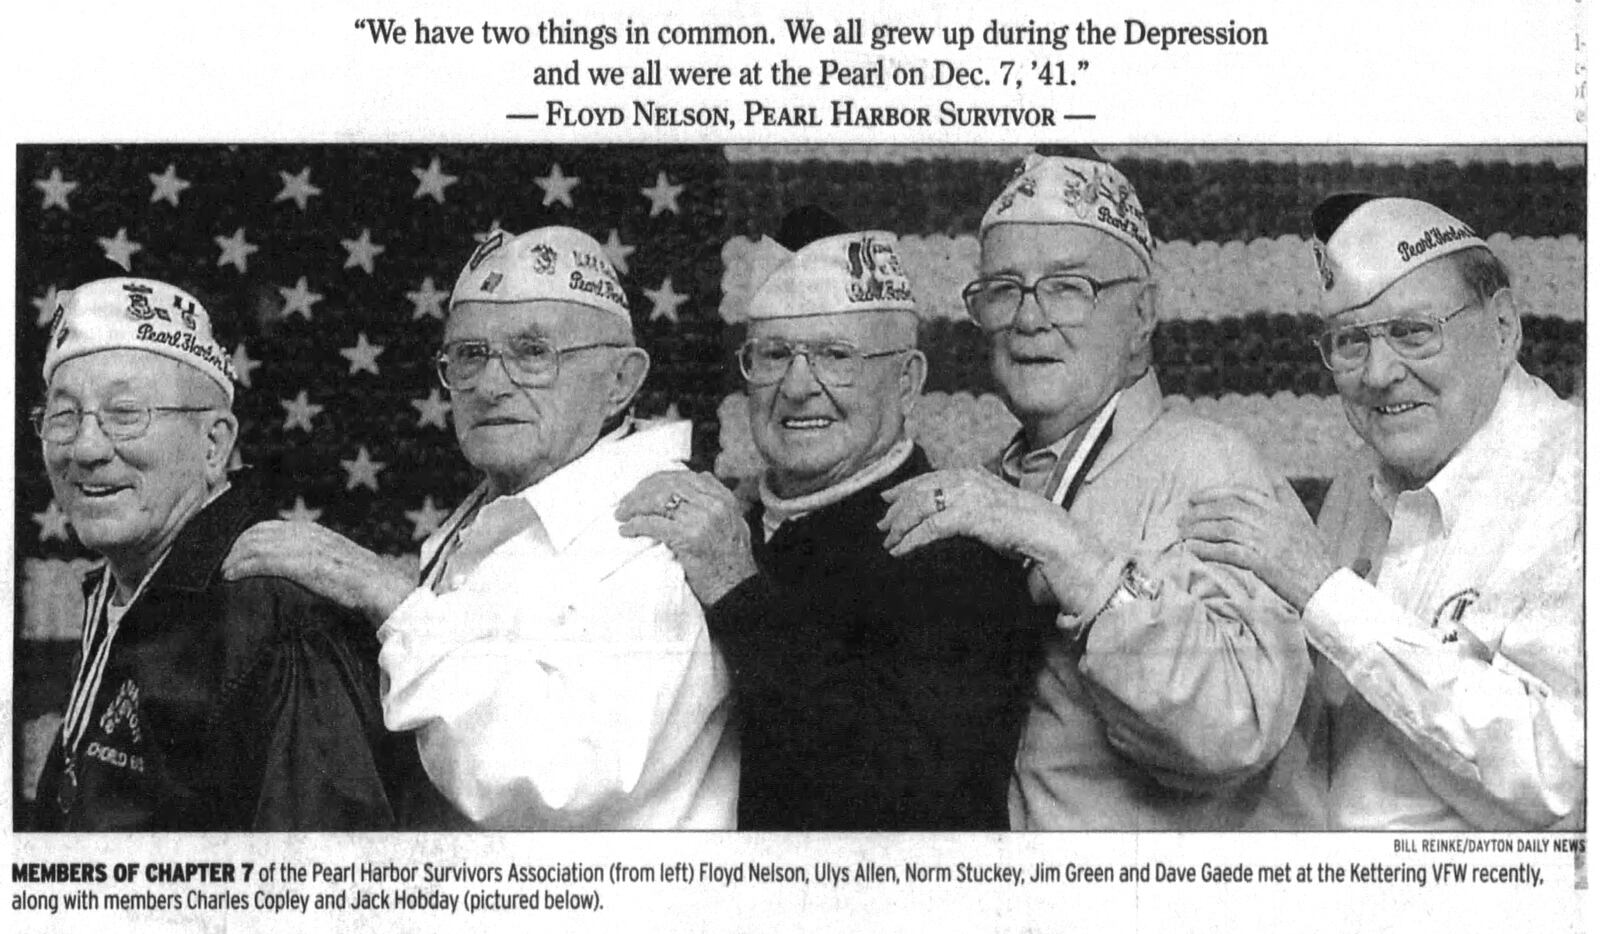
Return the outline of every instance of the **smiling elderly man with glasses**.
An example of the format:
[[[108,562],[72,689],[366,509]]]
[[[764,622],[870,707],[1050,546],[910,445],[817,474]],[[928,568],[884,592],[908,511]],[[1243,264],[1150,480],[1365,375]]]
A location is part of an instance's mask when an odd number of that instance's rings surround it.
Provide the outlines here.
[[[778,237],[789,253],[750,298],[748,339],[738,353],[754,442],[765,463],[758,508],[749,514],[715,476],[666,474],[649,479],[623,502],[624,533],[654,536],[675,550],[706,609],[708,625],[733,669],[743,748],[739,827],[760,830],[1005,830],[1007,785],[1039,630],[1017,565],[970,541],[950,541],[902,562],[881,549],[885,489],[931,470],[926,457],[906,434],[906,419],[921,393],[927,362],[917,348],[917,310],[890,233],[849,231],[826,213],[804,209],[789,217]]]
[[[415,730],[422,761],[434,783],[462,813],[483,828],[536,830],[727,829],[734,825],[738,772],[737,740],[729,723],[728,670],[710,641],[702,612],[669,550],[648,540],[622,537],[612,514],[622,495],[650,473],[681,469],[691,450],[688,423],[636,424],[628,411],[649,370],[649,356],[635,344],[626,295],[600,244],[575,229],[549,226],[515,237],[496,232],[470,258],[453,289],[437,374],[450,393],[454,425],[463,455],[485,479],[422,548],[421,585],[394,572],[382,559],[328,530],[306,524],[266,523],[243,536],[226,564],[229,575],[280,574],[361,612],[378,628],[385,722],[393,730]]]
[[[1369,448],[1365,458],[1335,481],[1314,529],[1303,513],[1238,490],[1220,489],[1199,496],[1184,528],[1200,553],[1253,571],[1303,613],[1307,637],[1319,654],[1317,681],[1332,711],[1330,825],[1343,829],[1520,831],[1583,828],[1584,758],[1582,414],[1517,364],[1522,328],[1505,268],[1466,224],[1424,201],[1348,193],[1326,200],[1313,214],[1325,328],[1317,341],[1353,428]]]
[[[1081,156],[1031,156],[981,219],[979,277],[962,291],[969,313],[988,336],[991,372],[1022,430],[1000,458],[997,471],[945,471],[917,478],[887,492],[892,506],[883,523],[892,554],[913,556],[930,543],[966,535],[1023,560],[1033,596],[1055,613],[1016,762],[1010,801],[1012,825],[1019,830],[1234,830],[1315,827],[1321,802],[1306,772],[1306,745],[1291,739],[1311,666],[1293,611],[1251,574],[1198,557],[1181,540],[1177,527],[1192,492],[1230,481],[1269,497],[1275,484],[1246,440],[1219,426],[1166,410],[1150,362],[1150,338],[1156,323],[1156,288],[1151,272],[1155,246],[1135,190],[1118,170],[1091,153]]]
[[[35,829],[70,831],[391,830],[411,788],[425,787],[412,752],[382,727],[373,636],[339,608],[281,579],[225,580],[218,567],[231,542],[253,523],[276,514],[249,473],[231,477],[227,470],[238,433],[230,357],[213,336],[209,314],[192,295],[165,282],[119,277],[92,282],[59,295],[44,366],[45,402],[32,414],[55,498],[83,546],[107,559],[87,582],[81,647],[65,718],[40,780]]]

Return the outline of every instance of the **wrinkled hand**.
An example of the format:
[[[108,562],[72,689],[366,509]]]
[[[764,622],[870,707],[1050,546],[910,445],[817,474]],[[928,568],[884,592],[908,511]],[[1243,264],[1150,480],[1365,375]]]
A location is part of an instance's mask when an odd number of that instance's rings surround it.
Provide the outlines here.
[[[221,568],[227,580],[258,576],[284,577],[345,608],[362,613],[374,626],[382,624],[415,588],[415,583],[396,571],[386,560],[339,534],[316,524],[269,521],[255,525],[238,538]]]
[[[682,566],[689,585],[698,600],[708,606],[717,602],[738,584],[757,573],[742,504],[715,476],[679,470],[659,472],[645,479],[620,501],[614,517],[622,523],[620,533],[628,537],[649,536],[667,545]]]
[[[1323,540],[1292,487],[1283,478],[1277,478],[1271,497],[1257,490],[1235,486],[1209,488],[1191,496],[1189,512],[1179,521],[1179,532],[1192,552],[1202,560],[1218,562],[1250,571],[1299,612],[1303,610],[1310,597],[1337,568],[1327,554]]]
[[[1004,554],[1033,560],[1053,595],[1062,608],[1074,613],[1093,598],[1088,593],[1099,587],[1107,565],[1114,560],[1111,553],[1055,503],[1011,486],[989,472],[969,468],[937,471],[908,480],[882,494],[891,505],[878,527],[888,533],[883,545],[896,557],[945,538],[967,535]]]

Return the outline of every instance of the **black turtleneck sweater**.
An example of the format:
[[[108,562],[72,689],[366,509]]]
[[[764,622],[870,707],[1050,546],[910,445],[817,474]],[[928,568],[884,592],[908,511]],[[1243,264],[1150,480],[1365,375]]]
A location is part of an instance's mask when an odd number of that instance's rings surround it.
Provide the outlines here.
[[[839,502],[782,524],[770,542],[764,542],[759,513],[749,517],[758,572],[707,610],[708,624],[733,671],[743,733],[739,828],[761,830],[1007,830],[1007,790],[1027,697],[1036,668],[1038,640],[1050,615],[1029,602],[1022,567],[970,539],[947,539],[897,559],[888,555],[877,523],[887,511],[882,492],[931,469],[923,452],[915,448],[906,463],[887,478]]]

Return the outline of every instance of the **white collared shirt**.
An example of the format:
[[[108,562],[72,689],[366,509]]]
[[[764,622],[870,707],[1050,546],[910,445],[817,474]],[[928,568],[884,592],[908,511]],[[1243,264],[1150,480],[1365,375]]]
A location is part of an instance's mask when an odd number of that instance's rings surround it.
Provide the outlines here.
[[[1313,594],[1303,614],[1308,640],[1323,655],[1318,676],[1334,709],[1329,817],[1335,829],[1528,830],[1557,828],[1579,817],[1583,792],[1582,551],[1582,414],[1518,367],[1509,375],[1488,422],[1426,486],[1398,492],[1379,480],[1371,464],[1338,479],[1318,521],[1341,563],[1371,562],[1373,584],[1344,569]]]
[[[690,424],[678,421],[598,443],[582,457],[522,492],[485,503],[462,527],[439,594],[426,585],[415,590],[379,629],[385,722],[391,730],[417,730],[421,759],[434,782],[464,814],[485,827],[509,829],[732,828],[736,818],[738,752],[728,713],[729,672],[705,629],[703,614],[669,550],[649,538],[623,538],[612,515],[616,505],[644,476],[681,466],[689,453]],[[458,523],[452,521],[424,545],[424,566],[443,548]]]

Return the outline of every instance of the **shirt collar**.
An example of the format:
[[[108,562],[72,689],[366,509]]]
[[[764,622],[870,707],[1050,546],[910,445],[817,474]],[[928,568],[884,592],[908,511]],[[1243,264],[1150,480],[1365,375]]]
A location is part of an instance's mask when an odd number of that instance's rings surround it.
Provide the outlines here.
[[[763,530],[769,539],[783,522],[798,518],[822,508],[840,502],[892,474],[907,461],[913,451],[913,442],[907,437],[898,441],[880,458],[839,483],[806,495],[785,499],[773,492],[769,486],[767,473],[763,473],[760,483],[760,495],[763,506],[762,518]]]
[[[1048,470],[1070,449],[1084,429],[1093,419],[1092,414],[1090,419],[1053,443],[1041,449],[1026,450],[1026,434],[1020,430],[1002,453],[1000,463],[1000,474],[1014,485],[1020,484],[1025,475],[1040,470]]]
[[[1163,412],[1160,386],[1153,370],[1147,369],[1137,380],[1113,396],[1117,401],[1114,429],[1099,457],[1089,467],[1085,479],[1094,479],[1119,457]],[[1074,438],[1089,424],[1100,410],[1096,409],[1083,423],[1061,439],[1043,449],[1024,453],[1025,438],[1020,431],[1005,450],[1000,461],[1001,472],[1009,478],[1013,476],[1009,471],[1016,470],[1019,477],[1022,461],[1038,456],[1052,456],[1057,459],[1069,448]]]
[[[681,465],[690,458],[692,425],[686,421],[651,423],[628,423],[598,441],[586,453],[525,490],[499,500],[516,499],[533,508],[554,550],[561,551],[598,519],[611,519],[615,503],[647,476],[676,464]],[[482,508],[495,508],[493,501]]]
[[[153,567],[144,588],[150,590],[169,588],[188,591],[202,591],[207,588],[236,540],[247,528],[270,515],[252,481],[243,484],[231,482],[211,495],[206,504],[184,525],[167,552]]]

